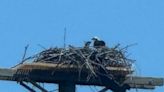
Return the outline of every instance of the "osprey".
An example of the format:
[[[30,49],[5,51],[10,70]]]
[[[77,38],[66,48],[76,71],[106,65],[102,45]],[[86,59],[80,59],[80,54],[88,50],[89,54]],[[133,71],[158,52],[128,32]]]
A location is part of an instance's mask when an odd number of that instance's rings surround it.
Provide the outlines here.
[[[89,48],[91,43],[92,42],[88,41],[86,43],[85,41],[84,48]]]
[[[98,47],[102,47],[106,46],[106,43],[102,40],[101,40],[97,37],[93,37],[92,40],[94,41],[93,46],[93,47],[97,48]]]

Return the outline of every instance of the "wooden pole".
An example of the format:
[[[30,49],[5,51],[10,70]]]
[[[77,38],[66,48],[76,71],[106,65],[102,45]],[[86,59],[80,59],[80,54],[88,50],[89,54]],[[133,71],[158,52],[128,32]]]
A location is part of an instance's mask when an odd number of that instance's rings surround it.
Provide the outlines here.
[[[59,92],[75,92],[76,88],[76,87],[75,83],[69,82],[63,82],[59,83]]]

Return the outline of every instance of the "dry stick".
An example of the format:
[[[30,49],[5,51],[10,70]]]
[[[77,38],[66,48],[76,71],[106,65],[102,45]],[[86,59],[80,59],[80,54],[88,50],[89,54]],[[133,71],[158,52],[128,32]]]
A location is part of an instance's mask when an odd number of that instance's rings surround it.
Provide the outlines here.
[[[38,44],[38,46],[45,50],[46,50],[46,48],[40,44]]]
[[[79,62],[81,61],[76,62],[78,60],[72,60],[75,61],[78,65],[78,68],[80,68],[79,71],[79,80],[80,78],[82,69],[85,64],[85,63],[81,65],[80,64]],[[71,50],[77,55],[81,57],[81,56],[77,54],[76,50],[72,47],[71,46]]]
[[[81,55],[84,59],[86,62],[86,64],[92,73],[96,76],[97,76],[93,69],[93,68],[90,64],[88,59],[84,56],[82,52],[79,50],[79,51]]]
[[[31,58],[31,57],[25,59],[28,47],[30,46],[28,44],[25,48],[24,53],[22,59],[22,61],[18,64],[10,68],[14,68],[22,64],[27,60]]]
[[[110,80],[112,78],[111,74],[110,76],[106,75],[108,74],[106,67],[105,69],[105,65],[104,67],[103,65],[92,61],[91,63],[95,65],[99,66],[104,70],[106,74],[104,74],[97,72],[98,73],[109,78]]]
[[[87,82],[91,79],[92,75],[91,74],[87,76]]]
[[[93,67],[89,64],[88,60],[79,49],[75,50],[74,49],[72,50],[86,62],[82,65],[81,70],[84,65],[88,66],[88,67],[92,74],[94,74],[94,76],[97,76],[95,72],[93,71]],[[72,46],[71,48],[73,48]],[[77,51],[79,52],[76,52]]]
[[[121,51],[133,46],[134,46],[139,44],[136,43],[128,45],[127,46],[121,49]]]
[[[25,48],[24,53],[23,55],[21,64],[25,63],[24,62],[24,60],[26,56],[27,50],[29,46],[28,44]]]
[[[95,76],[99,78],[97,79],[101,82],[99,83],[102,83],[101,78],[100,80],[99,76]],[[91,78],[93,75],[88,76]],[[89,59],[91,62],[92,64],[92,60]],[[89,81],[91,79],[86,80]]]
[[[85,66],[87,62],[84,62],[80,67],[79,74],[79,78],[81,76],[81,72],[84,66],[84,64]],[[82,56],[78,54],[80,53],[76,52],[77,51],[73,49],[74,52],[79,56],[82,58],[84,57],[81,57]],[[80,54],[82,54],[81,52]],[[92,71],[91,70],[91,72],[92,72]]]

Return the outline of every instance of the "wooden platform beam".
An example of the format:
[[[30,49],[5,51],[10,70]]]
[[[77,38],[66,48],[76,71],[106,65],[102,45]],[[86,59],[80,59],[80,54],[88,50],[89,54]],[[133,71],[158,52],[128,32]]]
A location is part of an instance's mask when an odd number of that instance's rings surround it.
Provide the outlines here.
[[[19,76],[18,77],[17,70],[15,69],[6,69],[0,68],[0,80],[2,80],[15,81],[20,82],[20,78],[22,82],[23,81],[27,81],[28,82],[27,78],[29,78],[36,82],[53,83],[59,83],[59,86],[62,88],[64,87],[66,88],[68,87],[60,85],[61,82],[60,79],[63,81],[66,80],[64,81],[70,80],[70,79],[74,81],[74,76],[69,75],[69,77],[66,73],[66,76],[62,75],[60,75],[64,77],[61,78],[59,78],[60,73],[59,75],[54,72],[54,74],[51,73],[53,72],[49,72],[42,70],[38,70],[33,72],[33,69],[29,75],[23,73],[19,74]],[[120,85],[128,85],[130,89],[136,88],[139,89],[153,89],[157,86],[163,86],[164,80],[163,78],[144,77],[134,76],[128,76],[127,78],[126,76],[126,80]],[[92,82],[91,83],[87,83],[85,80],[81,80],[77,81],[77,79],[75,84],[84,85],[96,85],[97,82],[98,86],[108,86],[106,85],[100,84],[102,85],[100,85],[98,80],[92,79],[88,82]],[[70,85],[74,90],[75,88],[74,84],[73,83],[72,86]],[[109,82],[111,81],[107,81],[109,85],[113,85]],[[58,77],[53,77],[57,75]],[[62,92],[66,92],[64,91],[59,91]],[[105,83],[105,79],[103,82]],[[71,91],[71,92],[75,92],[73,91],[75,90]],[[64,84],[66,85],[68,83]],[[55,79],[56,78],[58,79]],[[63,79],[64,78],[66,79]]]

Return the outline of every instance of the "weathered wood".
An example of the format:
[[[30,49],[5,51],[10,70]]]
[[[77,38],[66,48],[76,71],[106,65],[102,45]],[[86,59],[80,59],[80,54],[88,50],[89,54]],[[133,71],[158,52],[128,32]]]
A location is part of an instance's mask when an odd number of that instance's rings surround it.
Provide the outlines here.
[[[81,68],[74,65],[69,65],[57,64],[43,63],[33,63],[31,64],[22,64],[16,67],[16,69],[24,69],[35,70],[33,69],[39,70],[37,69],[42,70],[56,70],[54,71],[58,70],[62,70],[65,71],[65,70],[69,71],[68,70],[72,72],[80,72],[78,71],[82,69]],[[128,68],[122,67],[108,67],[110,66],[106,67],[106,70],[110,73],[115,76],[121,75],[125,75],[133,73],[133,70]],[[84,68],[81,70],[87,71],[90,69],[86,69]],[[94,68],[93,66],[94,70],[96,70],[95,66]]]
[[[13,77],[16,72],[16,70],[14,69],[8,69],[0,68],[0,80],[8,80],[12,81],[13,79]]]
[[[132,84],[145,85],[158,86],[162,86],[164,82],[164,79],[163,78],[159,78],[147,77],[141,77],[137,76],[139,77],[135,76],[129,76],[128,78],[127,76],[127,80],[123,83]]]

